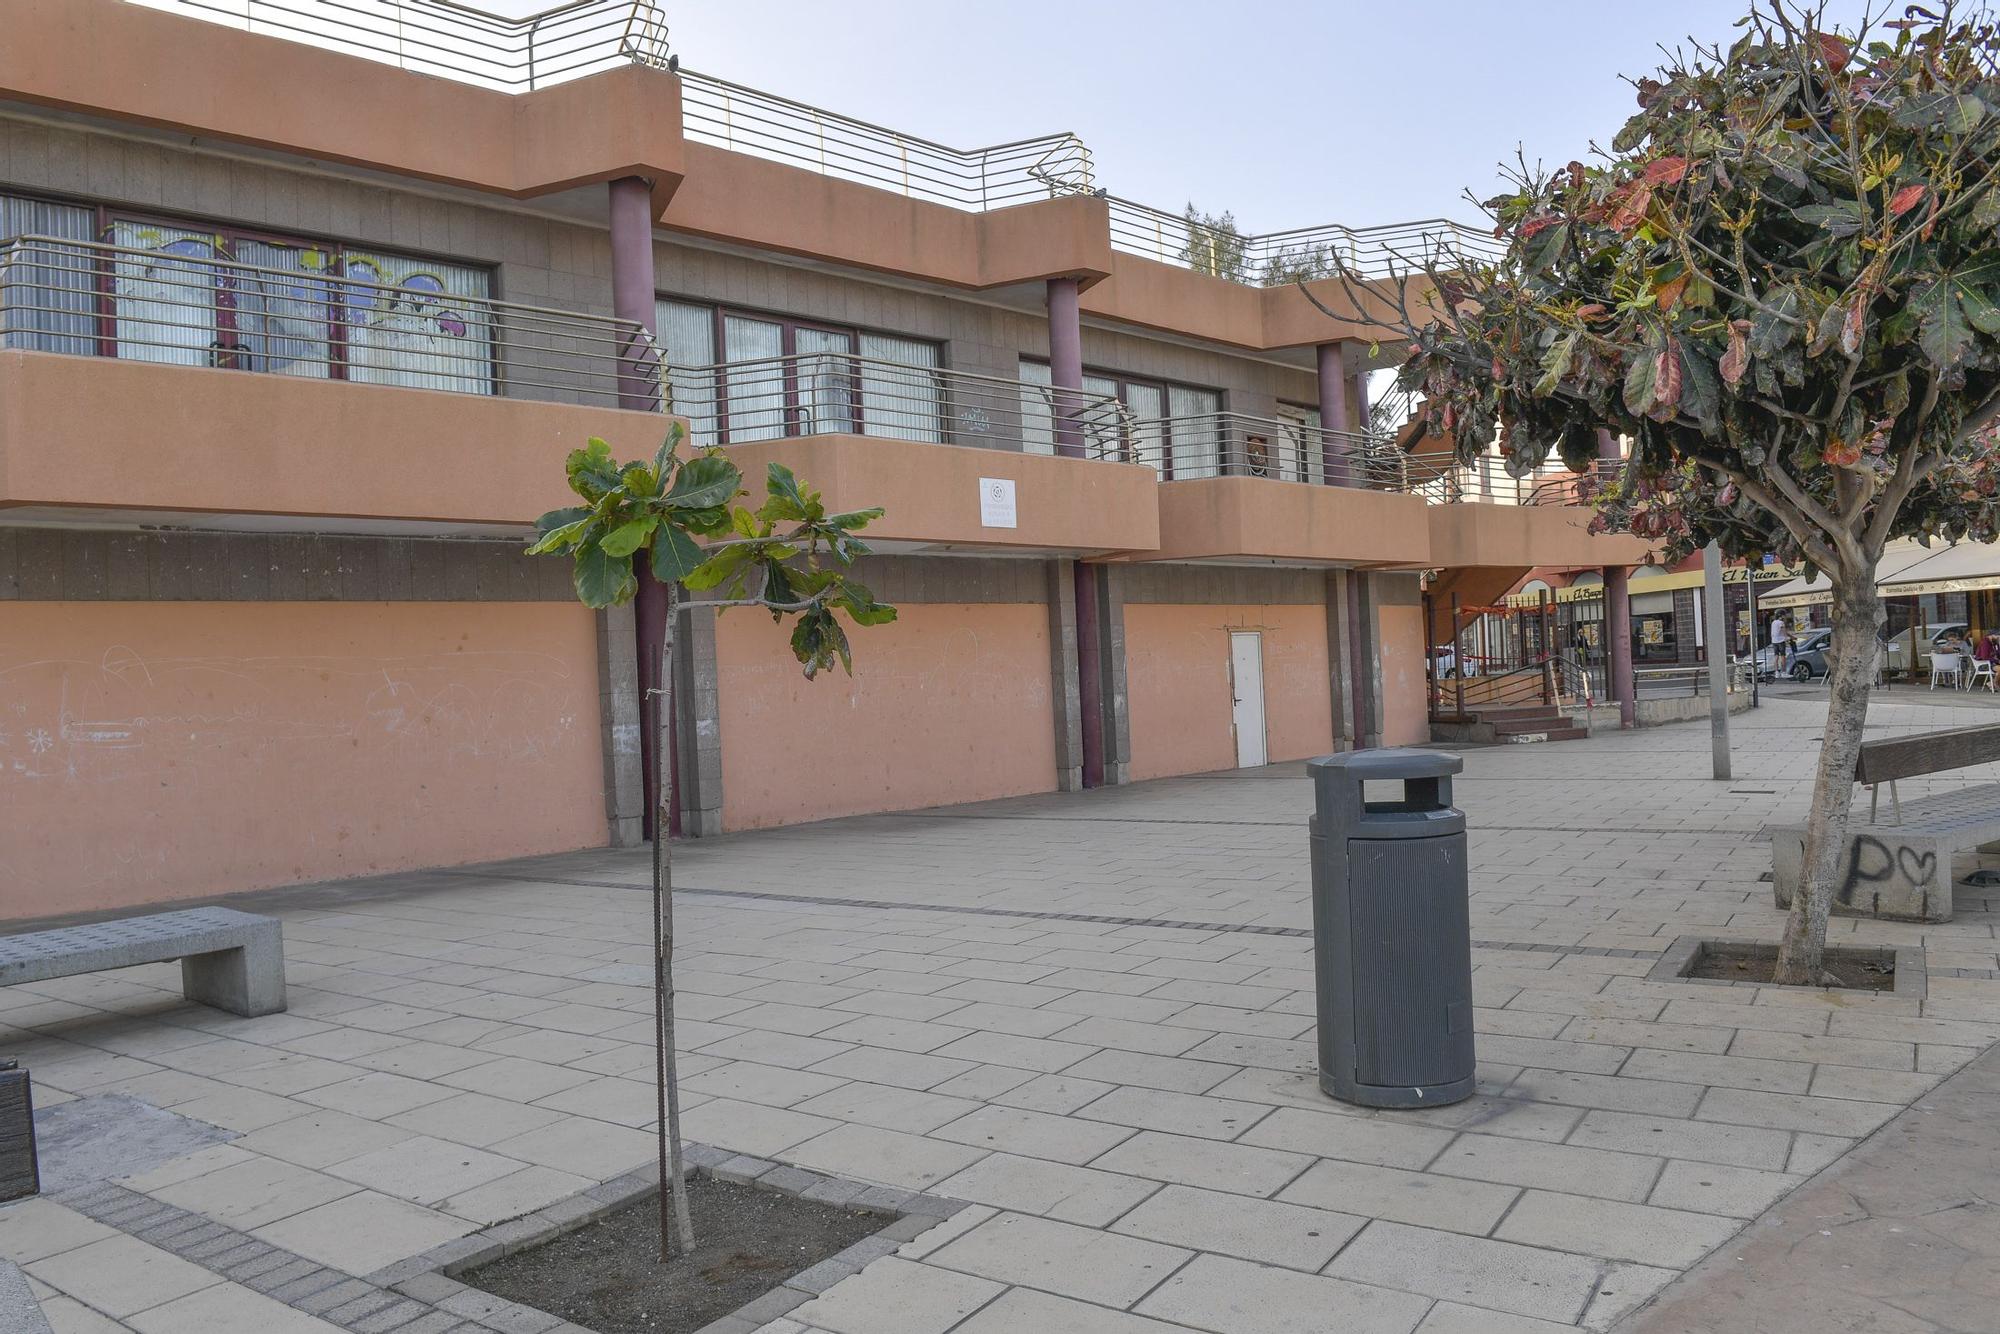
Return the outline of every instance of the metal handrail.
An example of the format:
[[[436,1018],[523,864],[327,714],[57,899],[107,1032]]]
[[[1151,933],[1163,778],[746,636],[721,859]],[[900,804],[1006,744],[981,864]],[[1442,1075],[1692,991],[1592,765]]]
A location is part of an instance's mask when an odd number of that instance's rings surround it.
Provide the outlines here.
[[[1089,151],[1075,134],[1061,133],[970,149],[960,149],[684,68],[680,69],[684,134],[695,140],[969,211],[979,211],[1094,189],[1094,168]]]
[[[1565,472],[1542,471],[1521,477],[1512,476],[1501,458],[1487,454],[1464,464],[1454,459],[1441,460],[1412,458],[1413,492],[1435,504],[1482,503],[1523,506],[1542,505],[1570,505],[1582,503],[1577,489],[1580,479]]]
[[[576,0],[522,16],[507,16],[448,0],[136,0],[151,7],[354,55],[413,71],[509,92],[528,91],[631,63],[668,68],[667,24],[657,0]]]
[[[36,236],[0,239],[0,347],[465,393],[663,411],[664,373],[653,336],[634,322],[451,293],[434,283],[389,284],[326,273],[266,267],[201,255]]]
[[[1134,425],[1135,460],[1152,463],[1166,480],[1188,480],[1222,476],[1243,476],[1386,491],[1406,491],[1411,486],[1413,460],[1398,451],[1386,449],[1370,434],[1331,430],[1288,419],[1232,412],[1219,412],[1138,419]]]
[[[1341,270],[1366,278],[1408,274],[1428,263],[1491,263],[1503,253],[1502,244],[1488,233],[1444,219],[1430,219],[1365,228],[1330,224],[1254,235],[1212,226],[1117,196],[1109,196],[1111,242],[1115,249],[1253,286],[1272,286],[1338,275]]]
[[[1134,456],[1135,418],[1115,397],[833,350],[674,369],[668,373],[674,411],[688,418],[695,443],[729,445],[790,436],[850,434],[943,444],[1057,453],[1074,448],[1090,459],[1129,460]]]

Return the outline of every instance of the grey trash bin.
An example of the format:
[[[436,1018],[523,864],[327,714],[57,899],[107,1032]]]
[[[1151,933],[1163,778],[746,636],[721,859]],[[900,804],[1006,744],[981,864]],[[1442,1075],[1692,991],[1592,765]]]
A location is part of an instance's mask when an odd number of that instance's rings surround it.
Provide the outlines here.
[[[1342,1101],[1373,1107],[1401,1108],[1444,1105],[1470,1097],[1475,1079],[1465,815],[1451,806],[1451,776],[1463,770],[1458,755],[1410,749],[1379,749],[1314,759],[1306,765],[1316,790],[1310,845],[1321,1089]],[[1400,783],[1400,799],[1367,801],[1363,783]]]

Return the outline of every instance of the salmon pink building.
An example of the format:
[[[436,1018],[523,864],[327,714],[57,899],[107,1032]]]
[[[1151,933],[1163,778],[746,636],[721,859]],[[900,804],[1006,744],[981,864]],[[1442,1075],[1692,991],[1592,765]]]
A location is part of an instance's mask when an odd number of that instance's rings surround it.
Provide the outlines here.
[[[756,477],[781,461],[843,508],[882,505],[863,576],[901,617],[857,636],[855,674],[805,682],[768,618],[696,608],[682,616],[673,740],[681,832],[697,837],[843,815],[1086,788],[1427,739],[1425,590],[1493,603],[1530,568],[1621,568],[1642,558],[1630,539],[1589,536],[1574,506],[1465,482],[1460,470],[1397,448],[1367,403],[1372,331],[1329,320],[1292,280],[1329,291],[1336,250],[1374,301],[1397,256],[1483,241],[1446,223],[1240,236],[1121,198],[1077,137],[995,125],[995,147],[955,149],[680,67],[652,3],[591,0],[523,20],[416,2],[12,0],[0,56],[0,917],[18,918],[637,841],[645,837],[647,654],[659,608],[589,612],[574,600],[567,564],[521,553],[535,516],[565,502],[563,454],[600,435],[624,458],[652,453],[674,415]]]

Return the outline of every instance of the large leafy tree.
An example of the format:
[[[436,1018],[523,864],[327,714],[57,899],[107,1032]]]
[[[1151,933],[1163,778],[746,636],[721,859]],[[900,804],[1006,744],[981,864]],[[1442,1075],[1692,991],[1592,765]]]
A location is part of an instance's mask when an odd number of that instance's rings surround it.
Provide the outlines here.
[[[681,454],[686,429],[677,420],[654,458],[618,464],[605,441],[595,438],[566,458],[567,483],[583,504],[542,515],[529,554],[571,554],[578,598],[595,610],[629,602],[647,579],[666,585],[670,600],[660,658],[652,898],[660,1191],[660,1242],[663,1261],[676,1248],[685,1255],[695,1246],[682,1158],[672,966],[674,931],[668,827],[674,800],[667,738],[671,718],[676,587],[719,594],[695,606],[761,609],[778,621],[792,618],[791,649],[809,680],[837,661],[851,673],[850,647],[842,618],[865,627],[895,620],[896,608],[878,601],[849,571],[854,561],[870,549],[855,535],[883,512],[879,509],[828,514],[819,494],[775,461],[768,466],[765,501],[754,511],[736,502],[746,494],[740,469],[719,449]]]
[[[1882,620],[1874,574],[1885,543],[1897,537],[1993,540],[1996,522],[1993,423],[2000,410],[2000,81],[1992,20],[1942,4],[1843,32],[1825,24],[1825,9],[1772,0],[1753,6],[1733,43],[1694,46],[1636,85],[1639,109],[1606,150],[1555,171],[1517,167],[1510,192],[1487,203],[1506,253],[1492,266],[1441,254],[1414,257],[1393,327],[1411,346],[1402,381],[1427,396],[1426,421],[1467,459],[1496,445],[1514,471],[1526,474],[1554,453],[1577,472],[1593,468],[1601,431],[1627,441],[1627,462],[1598,479],[1596,527],[1634,531],[1676,559],[1714,540],[1730,557],[1799,559],[1830,577],[1834,647],[1828,714],[1809,819],[1803,891],[1795,895],[1780,951],[1777,981],[1817,982]]]

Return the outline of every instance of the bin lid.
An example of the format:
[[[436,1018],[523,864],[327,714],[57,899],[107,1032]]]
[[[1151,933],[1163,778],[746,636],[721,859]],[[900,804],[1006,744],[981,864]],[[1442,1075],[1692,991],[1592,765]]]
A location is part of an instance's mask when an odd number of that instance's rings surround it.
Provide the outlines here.
[[[1463,756],[1449,752],[1407,748],[1380,748],[1347,752],[1313,759],[1307,762],[1307,770],[1325,770],[1342,772],[1359,781],[1449,776],[1463,771]]]
[[[1308,760],[1307,769],[1315,787],[1315,832],[1325,837],[1392,838],[1428,837],[1464,831],[1464,814],[1451,805],[1451,776],[1463,771],[1463,757],[1449,752],[1402,748],[1387,748],[1344,753]],[[1403,784],[1405,801],[1371,802],[1365,798],[1365,784],[1377,781]]]

